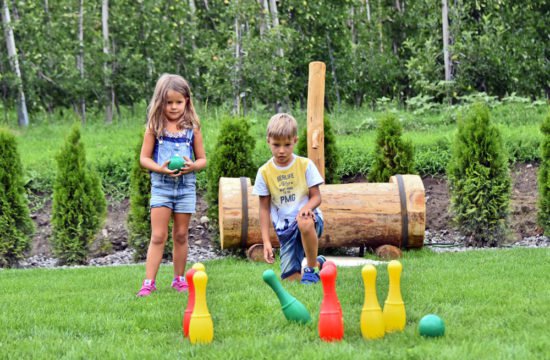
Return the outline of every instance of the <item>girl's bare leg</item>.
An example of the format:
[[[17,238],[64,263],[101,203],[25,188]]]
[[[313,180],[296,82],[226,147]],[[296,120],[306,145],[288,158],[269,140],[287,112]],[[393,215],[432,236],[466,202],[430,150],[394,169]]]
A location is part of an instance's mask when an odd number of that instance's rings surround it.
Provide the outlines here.
[[[174,277],[183,276],[185,271],[188,253],[188,243],[189,225],[191,217],[191,214],[181,213],[174,213],[173,240],[173,255],[174,273]]]
[[[151,208],[151,238],[147,253],[146,268],[146,279],[155,279],[163,256],[164,248],[167,238],[169,222],[172,214],[172,209],[165,207]]]

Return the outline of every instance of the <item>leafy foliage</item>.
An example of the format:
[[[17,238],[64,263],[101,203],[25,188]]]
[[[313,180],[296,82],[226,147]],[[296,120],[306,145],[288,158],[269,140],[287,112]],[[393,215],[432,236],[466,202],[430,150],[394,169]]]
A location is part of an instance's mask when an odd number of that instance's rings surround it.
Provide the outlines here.
[[[29,247],[32,235],[34,231],[34,226],[29,214],[29,209],[23,181],[21,160],[18,153],[15,136],[6,130],[0,129],[0,168],[0,234],[0,267],[11,266],[23,257],[24,253]]]
[[[230,118],[222,120],[219,135],[213,152],[208,162],[207,174],[208,182],[207,199],[209,206],[208,211],[210,219],[218,219],[218,202],[219,180],[222,177],[248,177],[254,179],[256,168],[252,161],[252,157],[255,146],[255,139],[249,134],[250,124],[244,118]],[[213,220],[214,221],[210,222],[214,224],[218,222]]]
[[[397,117],[393,114],[388,113],[379,120],[379,126],[377,130],[376,145],[374,152],[374,160],[368,175],[369,182],[388,182],[391,176],[398,174],[414,174],[414,155],[412,142],[402,138],[403,129]]]
[[[325,116],[324,121],[324,147],[325,169],[325,184],[336,184],[340,182],[338,170],[339,164],[339,156],[336,144],[336,136],[329,120]],[[307,128],[305,125],[299,137],[299,140],[295,151],[300,155],[306,157],[308,156],[307,151]]]
[[[403,103],[416,95],[429,96],[441,102],[448,93],[457,102],[462,96],[481,91],[500,98],[513,93],[528,97],[546,97],[549,83],[546,22],[548,7],[545,1],[525,0],[519,5],[513,1],[449,1],[450,34],[452,38],[451,56],[453,81],[444,83],[441,41],[441,3],[428,0],[403,3],[394,1],[329,0],[325,1],[282,0],[274,2],[278,11],[263,9],[260,1],[192,1],[178,0],[138,1],[111,1],[109,6],[110,54],[103,53],[100,2],[84,2],[83,45],[77,42],[79,4],[73,1],[59,0],[53,6],[47,2],[25,1],[7,2],[12,14],[12,22],[28,106],[31,113],[74,107],[82,97],[92,110],[105,105],[104,85],[108,79],[112,82],[118,105],[133,105],[150,96],[155,81],[162,72],[179,72],[191,82],[196,99],[219,105],[227,105],[237,98],[249,105],[273,106],[279,102],[304,104],[307,96],[308,62],[323,61],[326,65],[326,99],[328,108],[339,107],[340,103],[376,106],[376,99],[383,97]],[[12,109],[18,96],[18,80],[11,69],[7,51],[0,51],[0,96],[5,106]],[[75,57],[83,49],[85,73],[83,79],[75,65]],[[0,44],[6,44],[4,32],[0,32]]]
[[[141,136],[140,140],[135,149],[135,155],[132,164],[130,183],[130,209],[127,220],[129,233],[129,244],[134,250],[134,260],[142,260],[146,258],[151,231],[150,208],[150,175],[148,170],[141,167],[140,162],[140,154],[142,142]]]
[[[544,137],[541,148],[541,156],[542,160],[539,169],[538,177],[539,199],[538,224],[544,229],[545,233],[550,230],[550,112],[544,120],[541,126],[541,131]]]
[[[481,104],[475,104],[464,119],[458,122],[458,131],[452,149],[452,153],[447,172],[451,195],[451,208],[460,231],[466,235],[472,245],[481,246],[496,246],[502,241],[507,229],[507,221],[511,191],[511,179],[509,174],[507,158],[499,129],[491,123],[488,108]]]
[[[55,255],[63,262],[69,264],[80,264],[85,263],[91,245],[106,216],[106,203],[99,176],[93,168],[86,163],[84,145],[81,141],[80,128],[75,124],[57,156],[57,174],[54,182],[52,215],[53,233],[53,247]]]

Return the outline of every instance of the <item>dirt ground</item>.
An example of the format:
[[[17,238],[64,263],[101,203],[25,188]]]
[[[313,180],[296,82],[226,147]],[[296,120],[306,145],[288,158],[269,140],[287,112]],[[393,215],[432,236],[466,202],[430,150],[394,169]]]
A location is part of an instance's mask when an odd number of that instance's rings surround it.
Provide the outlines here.
[[[541,229],[536,225],[538,192],[537,185],[537,176],[538,166],[530,164],[516,164],[512,169],[511,174],[513,183],[510,216],[510,227],[512,240],[520,240],[523,238],[542,234]],[[453,228],[451,216],[449,213],[449,193],[446,180],[441,178],[430,177],[423,179],[426,195],[426,229],[436,231],[449,229]]]
[[[537,176],[538,166],[531,164],[516,164],[511,171],[513,186],[510,219],[510,224],[513,240],[519,240],[523,238],[541,234],[541,230],[536,226],[537,206]],[[108,209],[108,216],[104,227],[92,247],[93,255],[98,256],[105,255],[109,252],[124,250],[127,246],[127,240],[128,234],[126,222],[130,202],[126,199],[121,202],[110,202]],[[423,179],[426,195],[426,229],[432,231],[449,230],[453,228],[449,211],[449,194],[446,179],[439,177],[428,177]],[[51,234],[50,218],[51,214],[51,201],[47,201],[40,210],[32,214],[36,229],[31,251],[29,255],[38,255],[51,256],[49,241]],[[193,216],[190,228],[190,246],[203,246],[211,242],[212,235],[207,229],[208,224],[200,223],[200,218],[206,215],[207,205],[203,197],[198,196],[197,213]],[[359,181],[363,179],[356,178],[348,180],[348,182]]]

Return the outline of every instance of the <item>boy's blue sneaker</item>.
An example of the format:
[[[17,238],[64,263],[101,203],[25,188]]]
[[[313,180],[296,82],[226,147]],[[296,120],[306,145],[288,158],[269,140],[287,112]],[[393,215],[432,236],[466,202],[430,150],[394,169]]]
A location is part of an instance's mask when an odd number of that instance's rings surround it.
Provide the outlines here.
[[[326,261],[326,259],[323,255],[319,255],[316,259],[319,264],[319,271],[322,270],[323,266]]]
[[[314,284],[320,281],[320,277],[318,273],[316,273],[314,268],[312,267],[305,267],[304,270],[301,281],[301,284]]]

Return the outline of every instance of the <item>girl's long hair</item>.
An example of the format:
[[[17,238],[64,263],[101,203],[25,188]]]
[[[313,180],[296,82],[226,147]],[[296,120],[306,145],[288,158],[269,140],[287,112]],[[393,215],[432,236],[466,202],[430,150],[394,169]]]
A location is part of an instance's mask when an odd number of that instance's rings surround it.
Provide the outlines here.
[[[200,128],[200,121],[195,109],[192,101],[190,87],[187,81],[182,76],[171,74],[163,74],[157,81],[153,95],[147,109],[147,130],[152,132],[156,138],[161,136],[165,127],[165,120],[164,111],[166,104],[167,95],[169,90],[175,91],[183,95],[187,102],[183,116],[178,121],[177,128],[181,130],[188,128]]]

